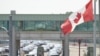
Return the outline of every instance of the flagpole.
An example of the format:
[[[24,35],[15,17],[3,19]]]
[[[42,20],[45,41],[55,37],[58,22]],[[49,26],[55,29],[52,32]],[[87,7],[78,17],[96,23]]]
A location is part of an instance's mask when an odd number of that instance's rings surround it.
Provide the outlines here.
[[[94,16],[93,29],[93,45],[94,43],[93,52],[93,56],[96,56],[96,0],[94,0]]]
[[[64,56],[64,40],[63,42],[64,38],[63,40],[64,36],[63,38],[62,33],[60,29],[60,37],[62,44],[62,51],[63,49],[62,54],[63,52],[62,56]]]

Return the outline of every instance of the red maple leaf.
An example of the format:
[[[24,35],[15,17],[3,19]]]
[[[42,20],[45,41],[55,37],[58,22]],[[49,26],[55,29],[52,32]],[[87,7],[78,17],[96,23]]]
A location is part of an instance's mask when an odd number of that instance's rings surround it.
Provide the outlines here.
[[[74,20],[75,23],[79,23],[77,22],[79,21],[81,17],[81,13],[77,13],[76,18]]]

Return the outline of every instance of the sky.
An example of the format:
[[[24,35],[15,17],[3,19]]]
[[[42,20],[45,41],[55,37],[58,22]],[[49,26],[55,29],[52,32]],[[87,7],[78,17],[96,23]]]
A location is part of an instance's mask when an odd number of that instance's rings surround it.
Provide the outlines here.
[[[16,14],[65,14],[67,12],[75,12],[82,8],[87,2],[88,1],[90,0],[0,0],[0,14],[9,14],[11,10],[15,10],[16,12]],[[98,12],[98,2],[95,4],[97,4],[96,7],[96,12],[98,15],[99,10]]]

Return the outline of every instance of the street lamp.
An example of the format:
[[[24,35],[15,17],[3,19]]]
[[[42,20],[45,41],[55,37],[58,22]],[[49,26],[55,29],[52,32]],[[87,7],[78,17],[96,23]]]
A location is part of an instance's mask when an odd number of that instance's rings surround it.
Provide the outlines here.
[[[4,27],[2,27],[4,26],[0,27],[0,29],[2,29],[6,31],[8,35],[8,30]]]

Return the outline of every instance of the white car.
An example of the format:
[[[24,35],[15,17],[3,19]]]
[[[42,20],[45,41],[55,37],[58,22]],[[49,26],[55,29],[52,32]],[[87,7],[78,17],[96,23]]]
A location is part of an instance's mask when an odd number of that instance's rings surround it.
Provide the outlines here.
[[[50,47],[47,45],[42,45],[43,49],[44,47],[44,52],[46,52],[50,50]]]
[[[3,47],[5,50],[5,52],[9,52],[9,46],[5,46]]]
[[[59,56],[62,52],[62,45],[60,44],[55,44],[53,49],[50,50],[48,55],[51,56],[55,55]]]
[[[47,43],[46,45],[42,45],[43,49],[44,47],[44,52],[46,52],[53,48],[54,46],[54,44],[52,43]]]
[[[47,43],[47,45],[48,45],[50,49],[54,48],[54,43]]]
[[[6,48],[0,47],[0,53],[5,51],[5,49]]]
[[[33,42],[32,40],[21,40],[20,45],[21,49],[22,48],[30,44],[30,43],[34,43]]]
[[[35,43],[33,44],[37,46],[42,45],[46,45],[46,42],[44,41],[38,40],[37,42],[36,40],[32,43]]]
[[[35,47],[37,46],[33,44],[33,43],[31,44],[30,44],[22,48],[23,51],[26,52],[32,51],[34,48]]]
[[[59,55],[56,49],[54,48],[49,51],[48,56],[52,56],[55,55],[59,56]]]
[[[62,45],[60,44],[55,44],[54,48],[55,48],[58,53],[61,54],[62,50]]]
[[[31,51],[30,51],[28,55],[32,55],[37,56],[37,47],[36,47]]]

